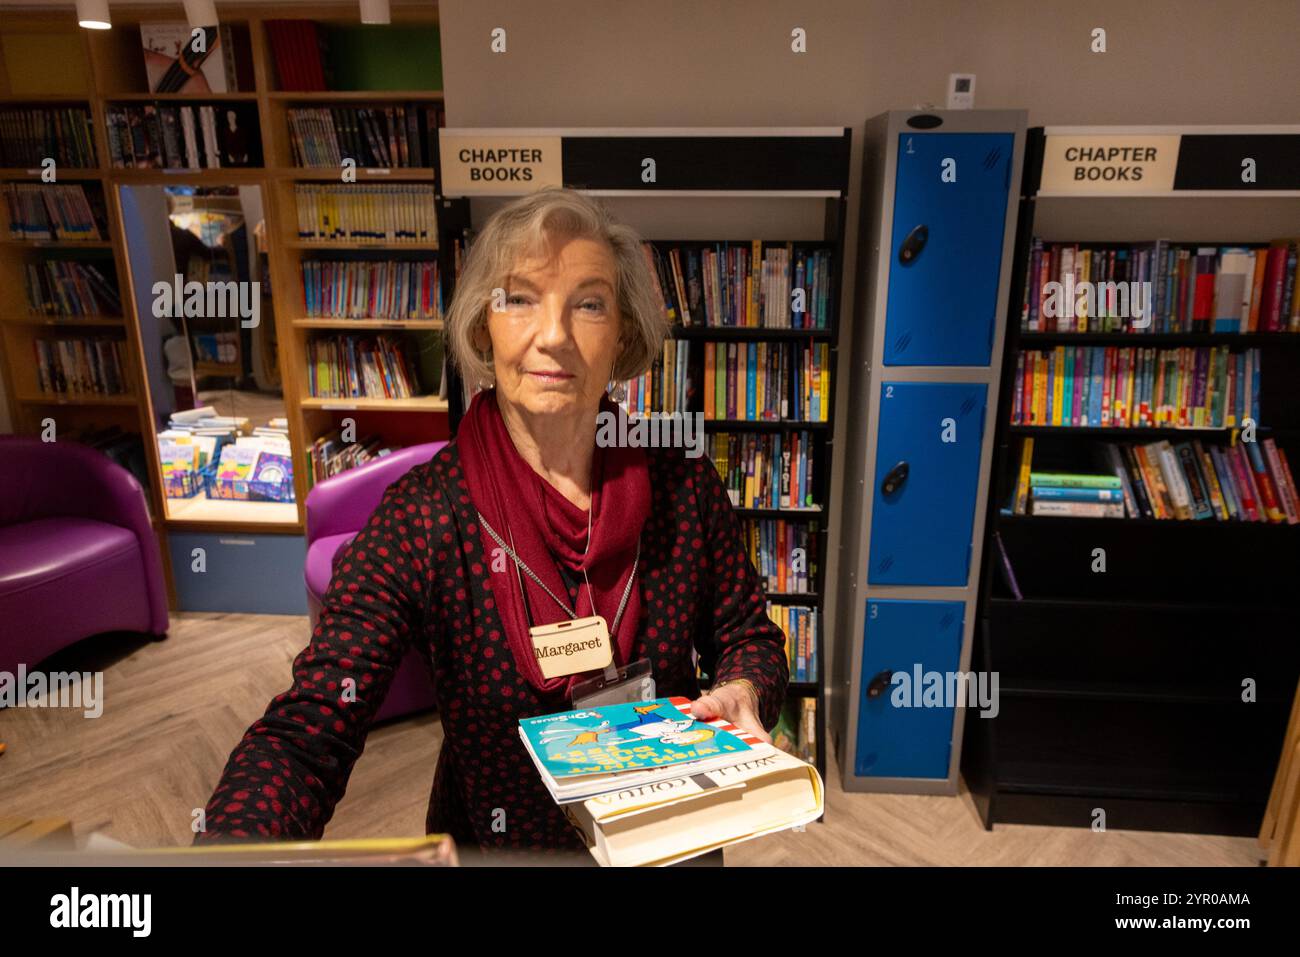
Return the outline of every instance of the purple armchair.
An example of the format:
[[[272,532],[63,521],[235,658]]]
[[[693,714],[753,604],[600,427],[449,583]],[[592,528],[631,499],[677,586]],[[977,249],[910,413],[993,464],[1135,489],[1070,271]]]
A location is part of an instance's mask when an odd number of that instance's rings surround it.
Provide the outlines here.
[[[436,442],[407,447],[318,483],[311,490],[306,499],[306,526],[307,548],[305,579],[311,624],[314,630],[321,610],[321,601],[332,579],[334,558],[363,526],[382,499],[386,488],[415,466],[429,461],[447,443]],[[427,666],[413,649],[403,660],[375,720],[385,720],[429,709],[436,704]]]
[[[0,670],[12,673],[20,662],[29,668],[56,652],[96,633],[130,631],[164,637],[168,627],[167,597],[157,539],[148,516],[144,492],[134,476],[99,452],[72,442],[48,442],[10,436],[0,438],[0,612],[0,620],[6,623],[0,642]]]

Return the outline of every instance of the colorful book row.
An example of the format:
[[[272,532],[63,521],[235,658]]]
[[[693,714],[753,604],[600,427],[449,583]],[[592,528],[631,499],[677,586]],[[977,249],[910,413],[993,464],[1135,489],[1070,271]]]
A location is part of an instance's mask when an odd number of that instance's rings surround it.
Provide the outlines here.
[[[437,261],[343,261],[303,260],[300,265],[305,315],[312,318],[414,320],[433,320],[442,318],[442,292]]]
[[[122,360],[122,344],[120,340],[103,337],[93,338],[33,339],[33,345],[39,389],[44,394],[75,396],[96,396],[123,395],[128,392],[126,376]]]
[[[58,167],[91,168],[98,166],[93,145],[94,137],[90,111],[84,107],[61,107],[44,109],[16,108],[0,109],[0,167],[40,168],[46,159],[53,159]]]
[[[785,636],[790,680],[796,682],[811,682],[816,681],[820,645],[819,626],[819,610],[804,606],[790,606],[769,602],[766,607],[767,615],[782,631]]]
[[[7,183],[4,188],[10,238],[24,240],[102,241],[101,224],[103,220],[102,204],[98,216],[80,184],[61,184]]]
[[[815,508],[811,435],[807,430],[770,433],[715,433],[712,438],[712,459],[727,489],[733,508]]]
[[[308,386],[310,396],[328,398],[410,398],[419,394],[419,382],[407,343],[389,336],[363,337],[346,335],[313,339],[308,345]]]
[[[440,107],[411,104],[383,107],[335,107],[299,108],[287,110],[294,164],[300,167],[340,167],[346,158],[363,168],[433,167],[432,149],[436,147],[436,131],[440,125]]]
[[[796,249],[793,243],[774,245],[755,240],[747,244],[718,243],[711,246],[656,246],[647,242],[643,248],[669,319],[684,326],[822,329],[829,328],[831,285],[831,252],[826,249]]]
[[[297,202],[298,238],[305,241],[392,244],[407,242],[434,243],[437,237],[437,215],[434,186],[430,184],[296,184],[294,188]]]
[[[255,167],[263,165],[256,110],[244,104],[192,105],[139,104],[109,107],[105,112],[110,158],[114,168],[151,168],[182,169]]]
[[[788,521],[784,519],[743,519],[742,523],[746,552],[769,592],[806,594],[810,592],[816,579],[816,521]]]
[[[1223,428],[1240,426],[1248,416],[1259,423],[1260,355],[1256,348],[1234,353],[1226,346],[1185,348],[1060,346],[1052,350],[1021,351],[1017,357],[1011,424],[1033,426]]]
[[[705,342],[703,415],[709,420],[782,421],[824,422],[828,420],[830,391],[830,347],[827,343],[763,342]]]
[[[1159,519],[1164,520],[1213,520],[1300,524],[1300,496],[1285,452],[1271,436],[1259,441],[1241,441],[1226,445],[1200,442],[1100,443],[1097,450],[1105,472],[1096,474],[1044,474],[1032,472],[1033,438],[1024,439],[1013,512],[1020,514]]]
[[[669,414],[688,411],[688,399],[690,386],[689,371],[690,343],[684,340],[666,339],[663,345],[662,354],[647,372],[624,383],[625,397],[619,404],[630,415],[644,415],[652,413],[665,413]]]
[[[359,441],[344,442],[341,432],[337,429],[314,440],[308,451],[311,480],[315,482],[337,475],[396,450],[395,446],[388,445],[379,436],[369,436]]]
[[[45,260],[38,263],[27,263],[25,273],[28,301],[33,312],[45,315],[84,316],[115,316],[121,314],[121,301],[116,286],[108,280],[96,265],[88,262],[68,260]]]
[[[1045,244],[1039,239],[1032,244],[1020,326],[1028,332],[1237,333],[1272,332],[1300,332],[1300,293],[1296,290],[1298,240],[1280,239],[1265,247],[1176,246],[1165,240],[1125,247],[1088,247],[1075,244]]]

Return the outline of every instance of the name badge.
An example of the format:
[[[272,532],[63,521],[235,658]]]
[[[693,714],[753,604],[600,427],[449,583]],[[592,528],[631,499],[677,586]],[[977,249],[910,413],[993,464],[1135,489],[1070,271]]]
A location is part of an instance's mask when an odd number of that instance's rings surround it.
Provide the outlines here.
[[[543,677],[547,679],[604,668],[613,662],[612,646],[606,621],[601,615],[562,621],[530,628],[530,633],[536,657]]]

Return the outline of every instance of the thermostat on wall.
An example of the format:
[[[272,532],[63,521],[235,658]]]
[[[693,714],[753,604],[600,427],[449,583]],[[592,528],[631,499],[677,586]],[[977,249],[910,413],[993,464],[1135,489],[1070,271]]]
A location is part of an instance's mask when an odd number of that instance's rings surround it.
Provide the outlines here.
[[[953,110],[974,108],[974,95],[976,78],[974,74],[950,74],[947,101],[947,108]]]

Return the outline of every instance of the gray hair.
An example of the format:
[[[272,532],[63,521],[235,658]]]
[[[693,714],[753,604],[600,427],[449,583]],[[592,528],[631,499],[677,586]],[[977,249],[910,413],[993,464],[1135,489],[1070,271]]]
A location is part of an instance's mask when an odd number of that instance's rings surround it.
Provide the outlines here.
[[[616,274],[615,284],[624,348],[613,367],[611,381],[623,381],[643,374],[660,355],[669,324],[639,234],[630,226],[617,222],[603,205],[582,193],[560,187],[547,187],[510,202],[492,214],[472,241],[445,320],[445,335],[450,356],[466,381],[472,384],[491,382],[494,376],[491,352],[480,352],[474,341],[476,331],[485,328],[494,290],[503,286],[506,277],[521,259],[544,253],[549,240],[558,237],[587,238],[605,243],[614,255]]]

